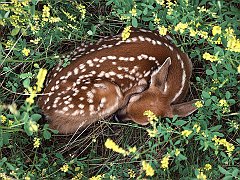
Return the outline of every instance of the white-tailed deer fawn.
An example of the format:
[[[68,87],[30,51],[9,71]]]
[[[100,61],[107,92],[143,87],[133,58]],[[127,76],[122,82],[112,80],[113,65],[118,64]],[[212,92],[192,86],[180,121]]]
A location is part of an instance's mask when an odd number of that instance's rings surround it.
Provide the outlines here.
[[[65,68],[57,67],[44,91],[44,95],[39,100],[39,104],[43,111],[50,119],[50,127],[59,130],[60,133],[72,133],[83,127],[101,119],[105,118],[119,110],[119,117],[132,120],[143,125],[148,123],[147,118],[143,116],[144,110],[150,110],[159,116],[166,117],[174,117],[172,115],[187,116],[197,109],[192,104],[196,101],[192,101],[179,104],[184,98],[187,92],[192,69],[192,64],[187,55],[182,52],[174,45],[169,42],[169,36],[161,37],[156,33],[144,30],[132,30],[130,37],[126,41],[121,40],[121,35],[107,38],[101,39],[94,45],[83,45],[75,51],[71,53],[73,55],[71,63]]]

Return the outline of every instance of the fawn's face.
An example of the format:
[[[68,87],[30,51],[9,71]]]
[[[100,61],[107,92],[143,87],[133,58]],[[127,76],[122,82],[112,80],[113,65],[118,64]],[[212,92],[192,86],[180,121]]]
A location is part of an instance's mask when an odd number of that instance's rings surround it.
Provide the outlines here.
[[[143,115],[146,110],[150,110],[151,111],[158,116],[165,117],[171,117],[172,115],[171,107],[168,98],[158,90],[154,88],[157,88],[155,87],[150,87],[150,88],[143,92],[139,94],[132,96],[126,108],[125,107],[125,111],[126,117],[125,115],[124,119],[130,119],[139,124],[145,125],[148,124],[148,120],[146,116]]]

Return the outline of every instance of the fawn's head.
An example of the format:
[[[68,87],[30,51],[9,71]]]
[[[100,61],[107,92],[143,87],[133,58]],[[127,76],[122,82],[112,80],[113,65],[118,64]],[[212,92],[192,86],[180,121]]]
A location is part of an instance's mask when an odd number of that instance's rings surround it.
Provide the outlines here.
[[[177,104],[171,104],[172,100],[169,96],[169,91],[166,87],[167,83],[175,83],[173,82],[167,82],[167,78],[169,70],[171,63],[171,59],[167,58],[163,65],[153,72],[151,77],[151,81],[148,89],[140,93],[131,96],[127,105],[124,109],[120,110],[119,114],[120,118],[125,119],[130,119],[139,124],[145,125],[148,124],[147,118],[143,115],[144,111],[149,110],[158,116],[165,117],[172,117],[177,114],[179,117],[184,117],[189,115],[194,112],[196,108],[193,104],[195,100],[183,103]]]

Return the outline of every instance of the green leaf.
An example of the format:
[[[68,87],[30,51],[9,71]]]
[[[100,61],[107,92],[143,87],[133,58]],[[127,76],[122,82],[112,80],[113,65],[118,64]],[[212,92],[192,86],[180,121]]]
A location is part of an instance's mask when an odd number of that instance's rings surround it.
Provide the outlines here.
[[[215,73],[211,70],[207,69],[206,72],[207,75],[211,75]]]
[[[13,167],[10,163],[6,162],[7,167],[12,171],[14,171],[15,170],[14,165]]]
[[[51,133],[49,131],[45,130],[44,129],[43,134],[44,139],[50,139],[51,137]]]
[[[19,27],[14,28],[11,32],[11,35],[14,36],[18,34],[21,28]]]
[[[26,89],[30,87],[30,79],[28,78],[24,80],[23,83],[24,88],[26,88]]]
[[[204,103],[205,106],[210,106],[212,101],[211,99],[207,99]]]
[[[225,174],[230,174],[227,170],[218,165],[218,168],[221,173],[227,175]]]
[[[172,123],[176,126],[181,126],[187,123],[186,121],[182,120],[178,120],[174,123]]]
[[[228,90],[226,93],[226,97],[225,95],[226,99],[230,99],[231,95],[231,94]]]
[[[204,91],[202,91],[202,97],[208,99],[210,98],[210,94],[208,92]]]
[[[132,26],[136,28],[137,26],[138,28],[138,23],[136,18],[134,16],[132,19]]]
[[[38,121],[42,116],[39,114],[33,114],[32,113],[31,118],[33,121]]]

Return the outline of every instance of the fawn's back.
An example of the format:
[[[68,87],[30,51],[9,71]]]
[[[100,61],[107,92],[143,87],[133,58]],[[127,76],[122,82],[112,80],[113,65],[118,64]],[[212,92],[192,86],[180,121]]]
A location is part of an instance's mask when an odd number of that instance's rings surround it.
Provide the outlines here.
[[[153,110],[158,115],[171,117],[176,114],[188,115],[196,109],[189,104],[185,107],[179,106],[175,113],[171,106],[182,101],[187,92],[192,69],[192,65],[187,55],[183,53],[165,37],[162,37],[155,33],[144,30],[133,30],[130,37],[123,42],[120,35],[99,40],[96,44],[88,46],[84,44],[75,51],[70,54],[74,55],[70,64],[64,68],[56,68],[47,86],[44,91],[44,95],[39,100],[39,104],[43,111],[51,119],[50,124],[52,128],[59,130],[60,133],[70,133],[74,132],[80,128],[106,117],[114,113],[120,109],[119,116],[125,119],[131,119],[140,124],[147,124],[146,120],[141,117],[144,111],[149,109],[148,103],[154,106]],[[178,112],[182,109],[188,112]],[[155,109],[160,109],[157,113]]]

